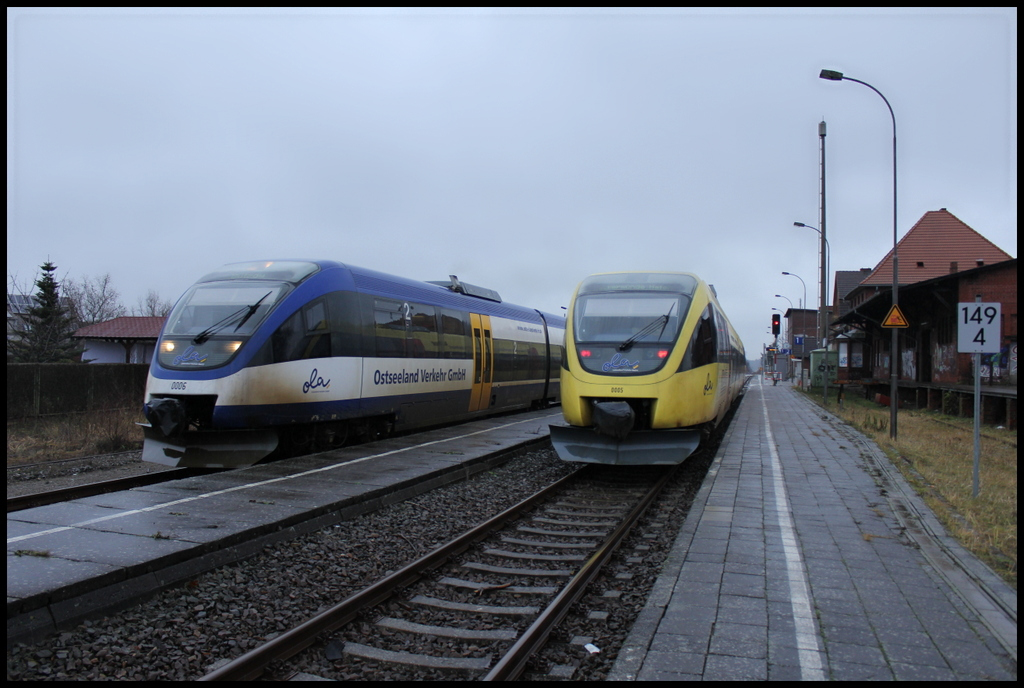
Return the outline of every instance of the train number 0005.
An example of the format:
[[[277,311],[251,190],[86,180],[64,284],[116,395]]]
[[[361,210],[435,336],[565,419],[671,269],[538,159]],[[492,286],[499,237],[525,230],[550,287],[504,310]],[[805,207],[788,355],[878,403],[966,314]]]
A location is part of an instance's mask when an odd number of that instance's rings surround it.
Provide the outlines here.
[[[184,391],[186,388],[186,381],[171,381],[171,390],[177,390]]]
[[[624,388],[622,387],[611,387],[611,393],[614,394],[620,394],[624,392]]]

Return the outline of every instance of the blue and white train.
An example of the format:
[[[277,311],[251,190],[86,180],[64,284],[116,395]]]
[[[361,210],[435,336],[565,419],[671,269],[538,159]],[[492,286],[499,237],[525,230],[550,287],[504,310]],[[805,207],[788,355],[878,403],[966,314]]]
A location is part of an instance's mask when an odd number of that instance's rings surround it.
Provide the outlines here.
[[[450,278],[449,282],[419,282],[329,261],[275,261],[233,263],[203,277],[182,296],[167,319],[152,362],[146,390],[143,460],[175,466],[236,467],[255,463],[277,451],[314,451],[342,445],[350,436],[372,437],[560,401],[559,373],[565,322],[562,317],[502,302],[497,293]]]

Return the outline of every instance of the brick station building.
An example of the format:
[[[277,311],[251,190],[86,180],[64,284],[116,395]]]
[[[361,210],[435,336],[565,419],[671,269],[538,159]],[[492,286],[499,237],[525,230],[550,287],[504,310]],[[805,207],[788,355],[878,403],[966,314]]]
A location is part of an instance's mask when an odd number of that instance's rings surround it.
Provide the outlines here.
[[[957,353],[957,303],[974,302],[977,295],[985,302],[1000,302],[1002,313],[1000,354],[982,356],[983,406],[985,421],[1016,427],[1017,291],[1017,260],[944,209],[927,212],[899,242],[899,307],[910,326],[899,330],[897,368],[900,404],[912,406],[962,411],[963,397],[973,393],[972,355]],[[838,351],[838,382],[864,385],[867,394],[889,394],[891,331],[881,326],[892,305],[892,250],[871,271],[836,273],[835,318],[830,324],[831,348]],[[849,291],[840,295],[841,275]],[[848,287],[852,276],[861,277],[852,288]]]

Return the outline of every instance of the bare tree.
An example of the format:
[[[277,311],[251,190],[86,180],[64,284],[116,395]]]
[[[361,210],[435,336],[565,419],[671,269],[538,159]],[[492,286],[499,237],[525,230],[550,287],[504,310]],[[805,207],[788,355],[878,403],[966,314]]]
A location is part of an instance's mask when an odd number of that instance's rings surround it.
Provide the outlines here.
[[[93,278],[87,277],[80,280],[65,280],[63,287],[65,295],[68,299],[78,322],[82,325],[87,325],[106,321],[127,315],[129,311],[121,304],[119,292],[112,286],[112,279],[109,273]]]
[[[31,284],[27,285],[15,274],[8,273],[7,280],[7,291],[8,295],[14,294],[23,295],[31,294]]]
[[[132,314],[140,316],[167,316],[173,306],[172,302],[162,300],[157,292],[151,289],[144,298],[139,299],[136,307],[132,309]]]

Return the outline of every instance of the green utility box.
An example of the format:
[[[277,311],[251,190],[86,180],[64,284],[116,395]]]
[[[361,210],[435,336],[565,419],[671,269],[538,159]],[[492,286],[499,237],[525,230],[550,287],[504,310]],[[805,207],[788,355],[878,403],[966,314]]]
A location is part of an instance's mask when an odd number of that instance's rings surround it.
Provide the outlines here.
[[[838,351],[827,351],[824,349],[816,349],[811,352],[811,387],[822,387],[824,383],[824,377],[827,361],[828,377],[828,381],[829,385],[837,384]]]

